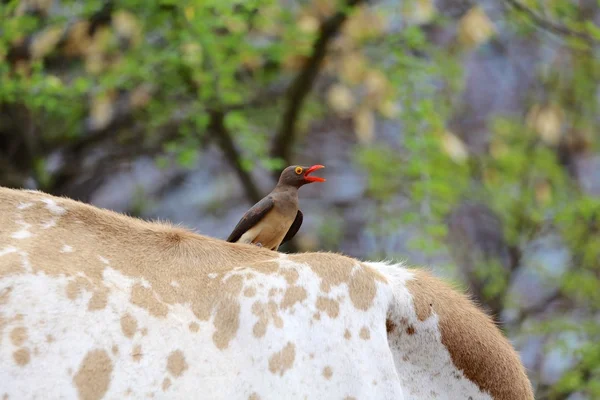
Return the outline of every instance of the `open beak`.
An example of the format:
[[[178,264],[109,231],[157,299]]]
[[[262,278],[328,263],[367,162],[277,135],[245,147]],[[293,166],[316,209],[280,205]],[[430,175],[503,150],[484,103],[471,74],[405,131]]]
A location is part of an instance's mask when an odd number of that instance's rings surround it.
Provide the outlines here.
[[[311,173],[319,169],[325,168],[325,166],[321,165],[314,165],[309,168],[306,171],[304,175],[304,179],[309,182],[324,182],[327,180],[324,178],[313,176],[309,176]]]

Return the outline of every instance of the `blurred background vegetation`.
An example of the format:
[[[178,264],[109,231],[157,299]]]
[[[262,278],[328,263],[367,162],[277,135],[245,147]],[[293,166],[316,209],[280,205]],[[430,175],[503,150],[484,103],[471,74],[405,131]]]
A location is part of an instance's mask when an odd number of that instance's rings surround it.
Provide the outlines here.
[[[333,250],[364,259],[398,259],[431,269],[469,291],[493,316],[519,350],[539,399],[600,399],[600,136],[598,132],[600,9],[598,0],[245,0],[70,1],[62,0],[1,0],[0,9],[0,186],[37,188],[145,218],[168,219],[214,237],[225,238],[246,209],[273,188],[280,170],[288,164],[324,164],[327,182],[302,188],[300,201],[306,219],[297,237],[281,251]]]

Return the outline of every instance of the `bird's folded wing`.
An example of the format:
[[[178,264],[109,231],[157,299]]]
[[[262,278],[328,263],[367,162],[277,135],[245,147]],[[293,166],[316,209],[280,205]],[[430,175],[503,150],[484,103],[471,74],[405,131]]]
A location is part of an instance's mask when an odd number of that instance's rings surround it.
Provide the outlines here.
[[[247,231],[258,223],[274,206],[274,202],[271,196],[267,196],[254,205],[254,206],[247,211],[232,231],[227,240],[229,242],[236,242]]]

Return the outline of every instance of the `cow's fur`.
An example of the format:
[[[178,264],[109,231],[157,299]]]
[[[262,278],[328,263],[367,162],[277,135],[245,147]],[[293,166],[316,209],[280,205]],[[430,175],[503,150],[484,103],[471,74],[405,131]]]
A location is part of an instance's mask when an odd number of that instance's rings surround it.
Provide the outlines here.
[[[228,243],[166,224],[146,222],[64,198],[53,197],[39,192],[0,188],[0,399],[121,399],[125,398],[274,399],[533,399],[531,386],[516,352],[489,318],[461,294],[427,272],[398,265],[364,262],[333,253],[309,253],[286,255],[249,245]]]

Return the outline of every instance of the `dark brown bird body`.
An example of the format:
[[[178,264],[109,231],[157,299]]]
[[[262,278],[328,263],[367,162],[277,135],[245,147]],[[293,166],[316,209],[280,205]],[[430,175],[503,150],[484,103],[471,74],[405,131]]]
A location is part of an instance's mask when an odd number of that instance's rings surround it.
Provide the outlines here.
[[[290,166],[283,171],[276,187],[266,196],[245,213],[228,238],[228,242],[256,244],[276,251],[279,246],[294,237],[303,222],[303,214],[299,209],[298,190],[302,185],[313,182],[324,182],[323,178],[309,176],[310,172],[324,167],[320,165],[316,165],[309,168],[300,166]]]

